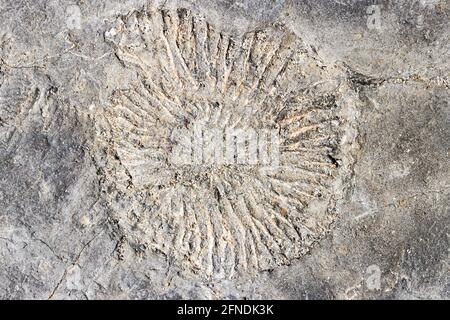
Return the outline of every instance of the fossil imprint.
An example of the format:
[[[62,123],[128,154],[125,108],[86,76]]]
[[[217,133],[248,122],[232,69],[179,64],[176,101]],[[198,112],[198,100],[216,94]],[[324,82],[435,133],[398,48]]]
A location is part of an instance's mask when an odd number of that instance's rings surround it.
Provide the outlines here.
[[[238,35],[219,32],[201,16],[185,9],[171,10],[149,10],[132,13],[119,19],[117,26],[106,33],[106,38],[115,45],[117,56],[130,71],[137,74],[138,80],[129,88],[116,91],[109,107],[102,113],[102,139],[107,153],[104,173],[110,196],[113,215],[128,241],[136,248],[150,248],[172,258],[186,270],[205,276],[221,278],[271,269],[288,263],[306,253],[314,242],[325,234],[336,217],[333,207],[333,195],[340,190],[341,169],[347,165],[342,155],[343,144],[352,144],[352,139],[344,138],[352,125],[347,110],[352,98],[348,98],[345,74],[337,68],[324,66],[299,37],[279,25]],[[222,149],[208,150],[205,141],[220,141],[230,129],[246,132],[270,132],[278,134],[267,146],[258,134],[254,152],[260,156],[264,147],[269,155],[277,148],[277,167],[264,165],[258,155],[251,161],[221,161],[215,161],[211,154],[222,156]],[[198,148],[192,151],[200,160],[175,164],[171,158],[184,137],[174,137],[174,132],[186,132],[189,142]],[[250,153],[252,140],[245,138],[241,149]]]

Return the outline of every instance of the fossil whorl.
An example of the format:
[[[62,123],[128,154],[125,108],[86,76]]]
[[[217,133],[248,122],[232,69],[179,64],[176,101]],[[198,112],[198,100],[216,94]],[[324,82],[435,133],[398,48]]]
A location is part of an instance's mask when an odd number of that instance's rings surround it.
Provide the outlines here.
[[[279,25],[239,35],[220,32],[202,17],[186,9],[170,10],[149,10],[132,13],[118,20],[116,27],[106,33],[106,38],[115,45],[117,56],[129,70],[137,73],[138,80],[129,88],[116,91],[101,117],[103,140],[107,150],[104,174],[115,218],[127,239],[136,248],[151,248],[173,258],[187,270],[211,277],[231,277],[237,274],[273,269],[305,254],[314,242],[326,233],[336,216],[333,210],[334,195],[341,190],[341,171],[347,164],[342,154],[343,144],[352,144],[346,133],[353,126],[347,116],[350,101],[344,75],[338,68],[325,66],[296,35]],[[261,144],[257,144],[253,161],[243,162],[235,158],[220,162],[200,143],[199,161],[175,163],[171,160],[174,151],[185,138],[198,147],[198,139],[208,140],[207,134],[219,136],[219,141],[229,129],[260,133],[269,131],[276,136],[268,150],[277,152],[276,167],[261,163]],[[251,141],[246,141],[242,150],[250,151]],[[174,135],[177,130],[187,134]]]

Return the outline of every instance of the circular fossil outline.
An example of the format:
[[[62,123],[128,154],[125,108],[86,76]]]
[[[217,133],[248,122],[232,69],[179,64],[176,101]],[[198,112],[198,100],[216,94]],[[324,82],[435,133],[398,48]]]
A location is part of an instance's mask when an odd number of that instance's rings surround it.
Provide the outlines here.
[[[222,278],[265,270],[288,264],[308,252],[312,245],[326,233],[336,218],[335,202],[342,194],[351,170],[356,134],[355,123],[357,98],[347,84],[345,73],[337,67],[324,65],[317,56],[300,38],[279,24],[240,35],[221,33],[201,16],[186,9],[167,10],[147,9],[133,12],[119,19],[117,26],[106,33],[105,37],[115,45],[117,56],[126,67],[138,74],[138,81],[129,89],[117,90],[111,98],[111,103],[98,118],[101,142],[105,151],[99,158],[113,216],[129,243],[138,251],[148,247],[171,257],[184,269],[207,277]],[[174,129],[197,127],[226,129],[226,126],[278,130],[281,138],[280,167],[274,171],[249,165],[193,166],[174,166],[168,161],[174,142],[171,138]]]

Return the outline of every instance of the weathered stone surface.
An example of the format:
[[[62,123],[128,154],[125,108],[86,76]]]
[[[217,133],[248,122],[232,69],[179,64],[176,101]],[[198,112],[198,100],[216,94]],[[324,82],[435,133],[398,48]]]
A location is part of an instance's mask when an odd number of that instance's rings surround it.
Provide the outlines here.
[[[81,299],[268,298],[283,299],[346,298],[449,298],[450,107],[449,102],[449,5],[447,1],[272,1],[93,1],[76,3],[50,0],[45,2],[0,0],[0,299]],[[244,141],[242,150],[256,150],[253,158],[215,158],[214,149],[197,158],[194,150],[183,164],[172,161],[175,150],[187,140],[213,141],[214,136],[224,136],[229,127],[255,133],[272,132],[280,142],[279,163],[261,166],[261,148]]]

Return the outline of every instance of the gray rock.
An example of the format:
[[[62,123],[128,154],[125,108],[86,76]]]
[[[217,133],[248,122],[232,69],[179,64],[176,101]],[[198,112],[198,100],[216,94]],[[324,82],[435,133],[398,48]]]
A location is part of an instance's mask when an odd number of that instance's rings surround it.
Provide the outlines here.
[[[449,299],[450,149],[449,62],[449,1],[295,1],[291,0],[169,1],[14,1],[0,0],[0,299],[261,299]],[[253,141],[262,141],[260,132],[274,132],[278,142],[280,166],[262,168],[261,146],[256,144],[254,157],[209,158],[205,140],[201,159],[191,150],[182,164],[171,162],[171,156],[185,141],[192,150],[198,147],[199,137],[211,139],[232,127],[256,132],[256,140],[245,138],[241,149],[251,154]],[[302,151],[291,157],[286,151]]]

